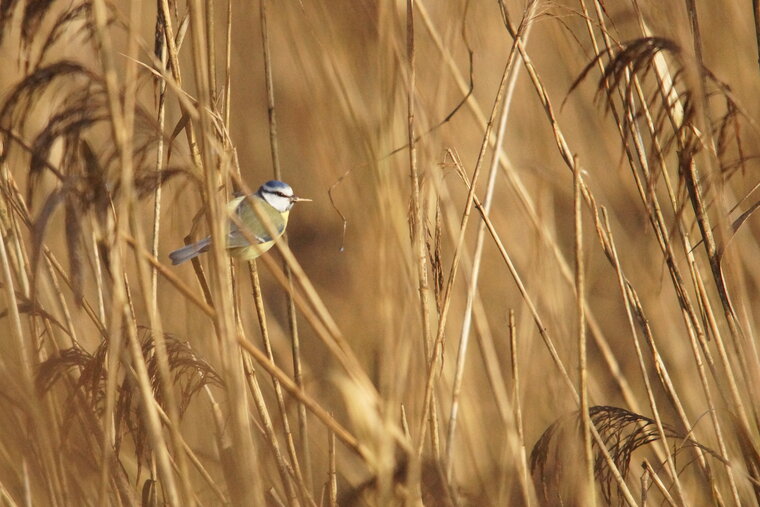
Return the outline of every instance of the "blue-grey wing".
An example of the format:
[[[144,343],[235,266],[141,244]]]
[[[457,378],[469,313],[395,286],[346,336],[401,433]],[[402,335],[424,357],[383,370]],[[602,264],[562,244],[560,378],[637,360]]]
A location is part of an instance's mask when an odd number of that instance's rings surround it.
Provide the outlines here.
[[[227,248],[239,248],[249,246],[251,243],[246,235],[234,223],[230,225],[230,231],[228,232],[227,243]],[[248,231],[248,235],[259,243],[266,243],[272,239],[268,233],[256,234],[249,230]]]
[[[235,211],[239,218],[241,223],[245,226],[247,234],[243,233],[236,223],[232,222],[228,233],[227,244],[227,248],[242,248],[250,245],[249,237],[256,240],[259,244],[269,242],[273,240],[272,236],[262,224],[255,212],[244,197],[237,206]],[[277,213],[268,213],[269,209],[263,206],[262,211],[270,220],[277,234],[276,237],[279,237],[285,229],[285,223],[281,216]]]

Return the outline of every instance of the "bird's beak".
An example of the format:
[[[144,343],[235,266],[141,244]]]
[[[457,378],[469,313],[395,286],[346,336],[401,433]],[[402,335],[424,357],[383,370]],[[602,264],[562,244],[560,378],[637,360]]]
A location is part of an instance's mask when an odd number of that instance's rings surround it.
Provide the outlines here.
[[[292,202],[311,202],[312,200],[312,199],[295,196],[294,195],[291,199]]]

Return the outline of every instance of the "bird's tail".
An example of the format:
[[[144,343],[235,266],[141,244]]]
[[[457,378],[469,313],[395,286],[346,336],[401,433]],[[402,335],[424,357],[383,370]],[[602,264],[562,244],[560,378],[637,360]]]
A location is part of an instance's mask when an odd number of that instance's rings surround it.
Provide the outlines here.
[[[177,265],[191,259],[208,250],[212,238],[208,237],[204,239],[192,244],[185,246],[170,253],[169,256],[173,265]]]

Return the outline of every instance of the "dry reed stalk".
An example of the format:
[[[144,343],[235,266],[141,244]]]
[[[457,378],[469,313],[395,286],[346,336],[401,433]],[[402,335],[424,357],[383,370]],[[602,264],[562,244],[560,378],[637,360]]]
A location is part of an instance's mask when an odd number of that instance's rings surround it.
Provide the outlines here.
[[[670,493],[668,488],[663,484],[659,477],[652,468],[648,461],[644,460],[642,467],[644,471],[642,478],[645,476],[652,479],[653,484],[655,484],[667,503],[674,507],[681,504],[675,500]],[[644,506],[646,502],[642,501],[642,506]],[[642,496],[646,498],[643,493]]]
[[[296,304],[313,327],[319,337],[352,378],[356,382],[372,396],[371,405],[378,406],[378,395],[376,390],[324,303],[306,274],[286,243],[278,241],[275,245],[289,267],[304,294],[292,291]],[[285,290],[289,288],[288,280],[283,272],[269,256],[259,257]],[[271,224],[254,204],[253,209],[270,234],[275,234]],[[247,195],[251,193],[247,185],[233,174],[232,178]],[[230,215],[227,217],[241,227],[238,216]],[[245,228],[241,228],[241,232],[249,234]],[[256,241],[251,236],[250,241]]]
[[[523,500],[528,507],[535,504],[537,500],[535,491],[532,483],[529,479],[529,474],[524,433],[524,424],[522,410],[518,354],[518,339],[515,323],[515,319],[514,310],[510,308],[508,321],[510,342],[510,361],[512,372],[512,395],[513,415],[519,446],[519,450],[520,484]]]
[[[517,195],[520,203],[524,208],[533,224],[558,262],[564,279],[570,285],[574,282],[570,265],[556,241],[542,225],[532,198],[506,153],[502,152],[499,155],[499,162],[507,177],[507,181]],[[623,394],[629,406],[636,407],[636,400],[632,390],[626,380],[620,373],[620,367],[589,304],[585,302],[589,325],[593,333],[595,343],[601,350],[608,368]],[[425,24],[443,58],[456,81],[458,87],[462,93],[466,93],[468,88],[467,82],[462,75],[449,51],[444,46],[442,40],[432,21],[424,3],[418,2],[420,13]],[[476,100],[469,95],[465,103],[475,116],[478,123],[484,131],[486,124],[486,118]]]
[[[417,162],[417,155],[415,127],[415,117],[416,73],[414,20],[415,0],[406,0],[406,38],[408,71],[407,94],[407,140],[409,148],[409,166],[412,189],[411,194],[411,234],[414,245],[415,262],[417,273],[417,286],[420,308],[423,349],[429,370],[434,369],[437,359],[433,354],[433,347],[430,318],[430,290],[428,280],[427,255],[424,228],[424,221],[420,193],[420,177]],[[436,458],[440,457],[437,415],[432,409],[421,423],[430,425],[430,435],[433,454]],[[420,446],[424,440],[421,436]],[[430,403],[436,405],[434,399]]]
[[[220,502],[225,503],[229,503],[228,499],[221,490],[208,471],[203,465],[199,458],[196,454],[183,438],[180,436],[181,440],[180,442],[188,458],[212,491],[213,491]],[[164,423],[168,425],[171,424],[171,421],[160,405],[156,403],[156,407]]]
[[[582,426],[582,437],[584,450],[586,478],[587,482],[580,495],[584,502],[588,502],[592,506],[596,506],[597,502],[594,471],[594,459],[592,449],[592,440],[591,429],[593,425],[590,414],[589,409],[587,340],[586,333],[586,322],[584,309],[585,289],[582,207],[581,186],[582,179],[580,166],[576,161],[574,165],[573,184],[574,220],[576,304],[579,382],[580,406]]]
[[[328,430],[328,489],[327,487],[329,507],[333,507],[337,506],[337,500],[338,496],[337,491],[337,474],[336,457],[335,436],[334,432]]]
[[[364,493],[381,503],[405,494],[408,502],[425,498],[431,463],[406,458],[410,439],[407,417],[439,443],[422,411],[418,386],[429,381],[430,365],[438,361],[428,414],[451,409],[446,466],[456,468],[442,486],[476,502],[539,501],[526,478],[525,441],[544,418],[557,416],[557,408],[539,402],[563,377],[561,367],[583,342],[558,342],[584,314],[588,325],[588,394],[652,416],[638,423],[657,443],[648,447],[640,501],[688,504],[704,497],[728,504],[757,499],[756,347],[752,339],[756,246],[748,217],[756,207],[741,188],[754,185],[753,99],[738,105],[750,82],[723,60],[713,70],[730,78],[732,91],[699,69],[720,55],[711,17],[719,9],[685,1],[676,8],[645,1],[579,4],[580,13],[547,5],[538,14],[537,43],[528,53],[528,90],[517,88],[514,128],[491,133],[478,101],[495,86],[505,40],[498,13],[508,25],[517,3],[480,4],[409,2],[418,25],[410,45],[402,7],[328,9],[307,3],[286,7],[260,4],[264,52],[264,71],[239,75],[233,44],[256,42],[255,31],[232,29],[232,1],[223,14],[210,0],[187,3],[158,0],[166,24],[167,67],[142,42],[136,4],[76,1],[70,9],[59,2],[0,6],[0,51],[22,45],[12,56],[25,84],[0,97],[0,225],[0,279],[9,358],[28,348],[29,362],[0,361],[1,416],[8,438],[0,442],[0,463],[22,463],[14,471],[0,466],[0,495],[9,502],[63,505],[97,497],[103,503],[133,505],[141,500],[173,503],[164,476],[174,479],[175,502],[241,501],[247,494],[272,504],[309,503],[309,460],[329,476],[321,499],[335,501],[337,480],[346,497],[369,471],[374,488]],[[272,114],[276,84],[282,153],[303,160],[324,157],[304,178],[308,184],[345,173],[335,201],[348,223],[344,257],[325,259],[332,233],[319,208],[291,230],[307,223],[303,269],[283,243],[283,266],[271,254],[261,259],[289,296],[288,317],[293,337],[304,336],[304,363],[294,342],[292,375],[276,365],[265,317],[259,323],[267,340],[252,352],[245,347],[256,325],[238,298],[241,272],[228,271],[226,252],[193,264],[199,286],[190,286],[176,268],[167,268],[157,238],[173,234],[174,201],[184,187],[143,186],[142,171],[184,172],[205,203],[215,203],[241,179],[230,132],[266,129],[266,111],[243,117],[237,110],[238,85],[264,90]],[[171,415],[176,404],[162,395],[175,380],[173,356],[164,354],[164,330],[180,325],[196,340],[214,325],[197,354],[220,361],[233,388],[220,395],[242,407],[228,406],[211,387],[190,420]],[[496,250],[470,230],[460,244],[462,197],[479,204],[473,190],[447,183],[445,170],[426,180],[436,150],[445,150],[444,169],[487,144],[513,198],[500,200],[482,217]],[[441,326],[474,326],[480,355],[472,369],[446,349],[417,358],[408,338],[420,329],[419,259],[441,310]],[[345,409],[363,405],[381,432],[365,432],[353,413],[344,426],[321,414],[328,440],[307,441],[306,411],[332,411],[331,380],[316,377],[336,359],[355,391],[344,396]],[[43,399],[24,395],[22,367],[38,382],[37,364],[102,343],[102,378],[97,389],[86,387],[91,369],[72,363]],[[255,354],[278,384],[271,401],[298,411],[301,442],[288,440],[290,458],[262,449],[290,432],[272,423],[260,385],[242,373]],[[501,316],[521,290],[526,312],[539,316],[559,349],[550,359],[529,331],[519,344],[527,362],[518,359],[514,321],[510,324],[512,383],[505,371],[509,345]],[[554,93],[591,58],[583,76],[598,71],[597,98],[611,114],[613,125],[597,124],[586,94],[573,95],[565,114],[583,114],[572,126],[550,108]],[[633,478],[614,445],[615,430],[592,432],[601,495],[618,485],[620,503],[631,503],[623,482]],[[574,256],[586,260],[587,288],[574,294],[569,208],[585,201],[596,237]],[[103,46],[75,55],[65,43],[93,45],[105,33],[113,37],[110,68],[118,70],[115,88],[104,81]],[[676,445],[695,446],[689,475],[666,443],[669,418],[688,436]],[[405,179],[415,165],[418,176],[413,240],[407,239]],[[40,93],[34,81],[57,68],[80,72]],[[560,156],[576,178],[573,199],[568,186],[551,181]],[[670,26],[649,32],[644,18],[658,10],[677,14]],[[454,257],[462,270],[444,299],[442,266]],[[124,378],[143,401],[122,418]],[[153,74],[165,91],[163,104],[143,104]],[[220,207],[206,215],[213,235],[221,233],[229,217]],[[506,251],[517,263],[518,291],[500,267]],[[727,209],[737,191],[748,210],[731,224]],[[96,128],[76,128],[61,118],[91,113]],[[305,392],[302,367],[312,366],[320,396]],[[248,483],[235,465],[244,453],[255,463]],[[78,98],[66,94],[76,78],[94,83]],[[256,156],[266,141],[254,135],[240,157]],[[622,178],[606,150],[621,145],[619,165],[633,174]],[[100,188],[106,207],[77,208]],[[664,284],[640,256],[662,259]],[[382,279],[377,293],[357,278],[370,272]],[[108,23],[93,23],[91,8],[106,5]],[[142,328],[157,336],[148,354],[139,336]],[[720,43],[741,48],[739,31],[724,36]],[[280,164],[276,137],[269,142],[277,178]],[[208,411],[217,434],[198,432]],[[193,48],[180,48],[186,27],[192,26]],[[689,50],[672,53],[672,31]],[[557,43],[557,27],[579,44]],[[547,197],[556,217],[536,211]],[[403,136],[409,141],[385,158],[383,146],[398,146]],[[129,438],[130,430],[150,437],[143,445]],[[740,8],[723,5],[720,16],[736,16]],[[711,245],[697,240],[716,224]],[[463,96],[464,115],[447,107]],[[25,426],[24,449],[11,439]],[[335,437],[359,453],[337,451]],[[489,277],[475,277],[481,256]],[[161,109],[173,132],[162,135]],[[619,7],[635,22],[623,25]],[[542,105],[526,101],[536,90]],[[409,147],[409,159],[391,156]],[[303,465],[303,481],[290,463]],[[355,157],[376,161],[356,167]],[[409,74],[409,46],[416,54]],[[307,325],[299,331],[295,310]],[[621,33],[638,39],[621,44]],[[216,437],[221,463],[212,452]],[[567,462],[582,463],[581,452]]]
[[[257,504],[263,501],[262,491],[256,483],[243,486],[239,481],[243,472],[250,474],[257,469],[251,437],[248,404],[248,398],[245,394],[245,382],[236,340],[237,336],[233,319],[233,308],[231,275],[224,247],[225,225],[226,219],[223,209],[215,196],[219,182],[226,182],[229,174],[228,164],[220,160],[218,164],[214,162],[212,142],[208,135],[202,135],[197,139],[201,165],[197,167],[203,173],[204,193],[207,198],[209,226],[212,238],[217,238],[211,245],[212,272],[210,289],[217,309],[214,325],[217,338],[215,344],[221,361],[230,409],[230,448],[222,452],[229,452],[230,461],[225,468],[231,499],[242,504]],[[192,59],[198,103],[198,121],[202,134],[213,132],[212,119],[208,109],[213,103],[208,61],[213,55],[208,54],[207,38],[214,36],[204,32],[204,11],[199,0],[194,0],[188,4],[191,25]]]
[[[658,135],[644,98],[637,76],[634,74],[629,78],[633,82],[635,91],[638,95],[638,99],[644,111],[647,122],[649,133],[652,137],[659,163],[661,167],[660,172],[664,177],[673,208],[677,210],[678,206],[669,181],[668,174],[662,155],[662,149],[658,139]],[[689,244],[688,237],[685,232],[685,228],[682,225],[679,230],[690,259],[689,266],[691,275],[696,285],[701,284],[701,279],[695,265]],[[671,268],[676,274],[674,278],[674,282],[679,293],[682,299],[688,301],[687,291],[682,286],[680,275],[677,274],[677,269],[674,263],[669,261]],[[714,411],[712,411],[712,418],[718,437],[720,450],[725,457],[725,447],[719,422]],[[700,321],[697,319],[694,311],[690,309],[691,305],[687,303],[686,308],[690,310],[689,314],[692,322],[697,331],[697,338],[703,343]],[[673,83],[671,79],[662,79],[660,88],[662,95],[672,94],[673,87],[666,91],[662,83],[667,82]],[[660,59],[656,68],[664,75],[668,73],[667,66]],[[637,152],[641,153],[644,149],[640,146],[638,133],[632,136]],[[713,406],[713,402],[709,401],[711,397],[709,387],[705,382],[703,373],[703,384],[710,406]],[[656,202],[656,198],[653,193],[647,192],[646,202]],[[630,115],[627,124],[632,128],[637,124],[633,119],[631,113],[626,113]],[[702,349],[706,355],[712,366],[712,360],[709,354],[709,349],[703,346]],[[645,169],[645,175],[647,165],[644,158],[640,157],[641,166]],[[729,373],[729,386],[735,385],[732,375]],[[663,234],[663,244],[668,245],[667,234]],[[734,494],[735,500],[738,499],[736,488],[732,485],[732,490]],[[680,103],[677,96],[674,100],[673,105],[676,106]],[[696,355],[697,346],[692,339],[692,345]],[[605,42],[609,52],[609,40],[605,38]],[[597,16],[602,20],[599,10],[597,5]],[[661,215],[657,214],[658,220],[662,223]],[[704,304],[707,300],[701,300],[700,305]],[[682,217],[680,212],[676,211],[677,216]],[[668,254],[668,259],[672,259],[672,254]],[[697,359],[697,364],[701,364],[701,360]],[[733,479],[729,477],[729,481],[733,484]],[[607,31],[603,30],[602,33],[606,35]],[[741,412],[741,403],[738,404]],[[651,181],[651,176],[646,177]],[[665,229],[661,225],[660,229]],[[691,332],[689,336],[693,336]]]
[[[670,479],[674,481],[677,495],[683,504],[683,493],[675,464],[669,451],[664,444],[666,437],[660,413],[648,373],[643,353],[640,346],[633,318],[631,303],[627,295],[625,276],[620,265],[617,251],[606,211],[603,207],[602,214],[604,222],[604,227],[610,249],[612,266],[616,273],[619,286],[629,324],[632,341],[636,352],[639,367],[649,402],[649,406],[651,410],[659,432],[663,448],[658,450],[658,456],[665,456],[666,469],[670,475]]]
[[[161,9],[157,9],[156,24],[156,40],[157,58],[160,62],[160,73],[167,73],[168,52],[166,40],[167,35]],[[158,254],[160,239],[160,230],[162,186],[157,184],[154,194],[153,220],[151,253],[153,257],[158,258]],[[156,85],[157,91],[157,118],[159,131],[164,133],[166,121],[166,97],[167,85],[165,80],[159,78]],[[151,272],[152,298],[153,312],[158,313],[158,270],[154,267]],[[164,137],[159,135],[156,148],[156,171],[159,172],[164,169]]]
[[[336,437],[340,439],[344,444],[357,454],[366,459],[368,455],[368,453],[364,446],[352,435],[344,428],[327,412],[307,394],[300,389],[288,376],[268,359],[265,354],[247,341],[239,337],[238,341],[242,348],[255,359],[260,366],[266,370],[269,374],[277,377],[284,389],[300,401],[320,420],[335,433]]]
[[[20,315],[18,309],[19,305],[16,296],[7,252],[5,236],[0,239],[0,261],[2,265],[3,278],[7,301],[9,306],[11,321],[11,333],[16,341],[16,345],[19,356],[18,359],[20,363],[24,382],[28,386],[32,386],[31,366],[37,362],[32,359],[32,354],[24,339]]]
[[[641,167],[646,168],[648,164],[646,157],[643,154],[645,150],[639,141],[639,135],[635,134],[631,136],[634,141],[634,146],[638,161],[641,165]],[[666,453],[666,459],[670,466],[670,475],[675,481],[676,488],[680,497],[681,493],[680,481],[677,478],[677,474],[668,453]],[[651,198],[655,210],[660,210],[655,197],[648,193],[646,198],[643,197],[644,195],[643,190],[644,186],[639,180],[634,171],[634,176],[641,195],[643,199],[647,200]],[[656,213],[654,218],[652,218],[653,222],[657,224],[655,227],[656,230],[663,230],[662,223],[662,216],[660,213]],[[618,114],[613,104],[611,104],[611,110],[616,119],[616,123],[622,134],[625,129],[618,118]],[[611,44],[608,36],[608,32],[604,29],[604,25],[602,20],[602,34],[605,35],[604,39],[606,50],[610,50]],[[669,262],[669,266],[673,275],[676,280],[680,280],[680,275],[677,268],[674,263]],[[636,124],[632,117],[630,111],[628,111],[628,120],[626,124],[633,129]],[[659,425],[660,417],[655,406],[652,402],[653,400],[650,394],[650,405],[653,409]],[[597,18],[603,20],[599,7],[598,2],[595,2]],[[589,28],[589,33],[595,47],[599,47],[597,45],[596,39],[593,35],[593,31]],[[635,76],[632,76],[633,82],[639,94],[641,94],[639,86]],[[630,152],[627,143],[626,146],[626,153],[631,160],[633,157]],[[661,244],[667,249],[668,244],[667,239],[664,239]],[[644,368],[642,362],[642,372],[646,376],[646,369]],[[659,235],[658,238],[666,238],[668,235]],[[686,298],[685,291],[681,291],[682,297]],[[669,260],[673,258],[672,253],[667,256]],[[644,108],[648,119],[648,110]],[[644,104],[643,97],[639,100]],[[606,78],[605,80],[605,86],[608,86]],[[598,61],[599,66],[601,67],[601,61]],[[665,179],[666,183],[668,182],[667,176]],[[687,304],[686,309],[691,307]],[[657,154],[661,152],[656,149]],[[611,235],[610,237],[610,241],[606,243],[611,243]],[[670,184],[667,189],[671,189]],[[635,341],[637,349],[638,349],[638,345]],[[609,228],[607,232],[609,237]],[[653,132],[653,128],[649,129]],[[663,174],[667,174],[664,170]],[[623,276],[621,272],[620,276]]]
[[[478,340],[489,383],[502,423],[508,425],[512,408],[506,388],[506,383],[501,365],[498,360],[498,352],[494,335],[491,331],[483,301],[477,290],[473,299],[473,311]],[[459,214],[448,188],[443,182],[441,178],[435,178],[436,190],[441,200],[448,232],[451,237],[456,237],[459,226]],[[472,269],[474,262],[470,257],[468,252],[465,248],[462,252],[462,266],[465,278],[472,281],[474,276]]]
[[[172,17],[169,5],[169,0],[160,0],[160,6],[164,22],[165,32],[171,72],[179,90],[182,90],[182,83],[183,83],[177,43],[175,39],[177,36],[173,28]],[[194,126],[192,122],[188,122],[185,129],[193,161],[196,168],[200,168],[202,164],[200,157],[197,139]],[[189,114],[190,108],[181,101],[183,95],[179,93],[180,105],[183,115]]]
[[[111,39],[106,29],[107,17],[105,2],[101,0],[94,2],[92,7],[96,26],[95,36],[99,43],[106,86],[112,133],[121,162],[121,184],[124,195],[117,213],[117,220],[121,238],[129,225],[134,203],[133,189],[134,179],[131,152],[132,123],[134,111],[134,97],[135,65],[128,62],[126,74],[127,92],[124,107],[120,104],[117,78]],[[146,368],[134,328],[127,324],[128,341],[138,375],[149,431],[168,501],[175,506],[183,502],[193,503],[181,447],[176,441],[178,437],[174,435],[183,493],[180,498],[169,462],[169,453],[163,438],[157,413],[149,400],[152,394]],[[121,319],[129,320],[128,313],[123,305],[127,302],[127,289],[123,279],[117,274],[114,278],[115,300],[114,306],[117,317],[111,322],[116,323]],[[104,457],[104,470],[101,476],[101,502],[104,498],[109,459],[107,453]],[[163,358],[159,352],[159,363],[163,373],[162,378],[169,387],[168,366],[164,350]],[[122,273],[122,260],[117,243],[114,258],[115,273]],[[130,55],[133,59],[136,52],[135,37],[130,37]],[[130,22],[139,18],[139,9],[133,5]],[[116,347],[112,352],[112,357],[118,357],[121,351]],[[106,441],[103,450],[110,449],[111,441]],[[143,289],[149,294],[149,286],[143,283]],[[157,323],[154,314],[153,326]],[[139,239],[141,231],[136,231]],[[108,416],[103,420],[108,424]],[[114,326],[113,331],[119,329]]]
[[[498,235],[489,217],[485,214],[485,210],[477,196],[472,195],[474,205],[480,214],[492,238],[495,242],[499,250],[501,256],[508,268],[515,282],[520,293],[528,307],[538,330],[554,362],[561,374],[562,378],[572,395],[575,401],[579,401],[578,394],[564,364],[560,358],[553,340],[549,335],[547,330],[532,298],[529,294],[516,268]],[[469,187],[469,183],[465,171],[460,162],[451,152],[450,155],[456,164],[458,173],[463,182]]]
[[[265,434],[269,445],[273,453],[283,487],[285,490],[289,504],[294,505],[299,504],[295,489],[288,472],[288,467],[281,450],[268,408],[266,404],[258,382],[252,362],[249,356],[245,356],[243,360],[248,387],[260,418],[263,425]]]
[[[296,452],[293,438],[287,414],[287,409],[281,386],[276,377],[272,376],[272,380],[275,392],[278,407],[282,421],[287,450],[295,476],[296,481],[301,491],[301,502],[304,496],[309,497],[309,489],[305,483]],[[263,343],[268,357],[272,364],[276,364],[267,325],[265,310],[255,261],[249,261],[248,265],[255,307],[257,312]],[[278,447],[276,435],[273,431],[269,436],[273,446]],[[296,501],[291,489],[289,497],[291,502]],[[286,477],[287,481],[286,487],[290,487],[290,479]],[[248,377],[254,376],[252,370]],[[271,420],[268,425],[271,426]]]
[[[489,217],[484,213],[484,209],[477,196],[473,196],[475,206],[484,221],[513,277],[525,301],[531,310],[539,332],[547,345],[556,357],[555,362],[563,373],[563,379],[574,396],[575,401],[579,404],[579,398],[574,386],[558,356],[551,340],[546,333],[546,329],[542,326],[540,318],[515,269]],[[609,454],[596,428],[592,425],[590,429],[598,447],[608,465],[615,480],[622,492],[627,503],[632,506],[636,504],[623,478]],[[460,178],[467,184],[467,178],[458,162]]]
[[[559,148],[565,162],[573,169],[574,163],[569,151],[567,144],[556,123],[549,101],[548,96],[540,83],[537,75],[529,59],[525,57],[524,50],[517,39],[516,39],[525,60],[528,71],[538,92],[541,100],[549,117],[557,142]],[[584,193],[588,191],[584,187]],[[735,489],[733,486],[732,489],[735,494]],[[511,28],[511,32],[515,31]]]
[[[425,431],[425,422],[429,416],[433,397],[433,386],[437,376],[439,357],[442,353],[445,325],[451,301],[453,284],[457,274],[466,231],[473,203],[475,188],[489,142],[491,133],[498,108],[501,104],[512,66],[515,61],[515,46],[513,45],[508,56],[496,95],[472,176],[471,180],[468,179],[468,195],[462,215],[459,233],[456,243],[449,274],[443,295],[437,330],[430,357],[425,388],[421,422],[421,432],[417,445],[417,457],[421,458],[423,450]]]
[[[660,415],[654,398],[644,362],[642,353],[637,339],[630,308],[626,295],[624,276],[617,259],[617,254],[615,250],[606,210],[601,208],[604,225],[604,233],[600,234],[600,238],[605,246],[605,250],[613,254],[608,256],[617,274],[618,282],[621,289],[634,344],[650,404],[663,442],[665,441],[665,436]],[[594,11],[597,18],[602,36],[602,40],[607,51],[611,51],[612,43],[605,22],[599,1],[593,1]],[[680,481],[670,454],[667,448],[660,450],[658,446],[657,451],[659,458],[664,458],[669,466],[668,471],[674,483],[679,497],[683,501]],[[597,40],[586,5],[584,0],[580,0],[581,7],[588,35],[594,49],[595,54],[601,54]],[[610,110],[621,133],[624,129],[615,106],[610,100]],[[596,63],[601,75],[605,75],[602,59],[597,59]],[[637,137],[634,137],[638,155],[643,151]],[[645,158],[640,156],[639,160],[644,167],[647,163]],[[604,83],[609,95],[609,82],[605,78]],[[631,158],[628,144],[625,148],[629,158]],[[628,124],[634,125],[635,121]]]
[[[300,444],[302,455],[299,460],[295,447],[280,386],[277,381],[273,379],[281,414],[289,455],[299,484],[310,491],[312,480],[308,441],[308,430],[305,407],[299,404],[297,412],[298,413]],[[269,41],[269,26],[267,20],[267,13],[266,0],[260,0],[260,7],[259,11],[261,22],[262,45],[264,58],[269,127],[270,152],[272,157],[273,170],[275,179],[282,180],[282,171],[280,162],[278,142],[271,53]],[[295,304],[293,296],[293,278],[289,266],[284,261],[283,270],[288,281],[288,289],[286,293],[292,352],[292,360],[294,368],[294,377],[297,384],[303,389],[303,371],[300,353],[300,341]],[[262,332],[270,359],[274,359],[263,322]],[[258,276],[255,270],[255,265],[251,265],[251,278],[258,286]],[[305,470],[305,480],[299,461],[304,460]],[[287,232],[279,241],[287,242]],[[263,304],[259,315],[263,317]],[[260,286],[253,293],[260,292]]]
[[[457,361],[452,393],[452,401],[449,418],[449,423],[446,446],[447,452],[447,476],[450,481],[452,477],[452,463],[453,443],[456,427],[459,402],[469,341],[471,321],[475,294],[478,286],[483,249],[485,242],[485,227],[483,223],[479,224],[467,296],[466,306],[457,354]],[[496,135],[494,153],[490,167],[484,204],[486,213],[489,213],[492,205],[498,166],[503,147],[508,115],[511,107],[516,83],[520,67],[517,65],[512,68]],[[537,2],[532,2],[524,10],[521,30],[523,41],[527,42],[532,24],[532,20],[537,8]]]

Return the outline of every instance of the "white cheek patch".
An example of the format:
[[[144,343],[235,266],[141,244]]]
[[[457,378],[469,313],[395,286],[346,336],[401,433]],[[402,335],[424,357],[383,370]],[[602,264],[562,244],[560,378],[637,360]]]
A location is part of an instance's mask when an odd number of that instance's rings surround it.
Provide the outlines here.
[[[292,202],[289,198],[276,195],[267,195],[266,199],[271,206],[277,210],[281,212],[287,211],[292,206]]]

